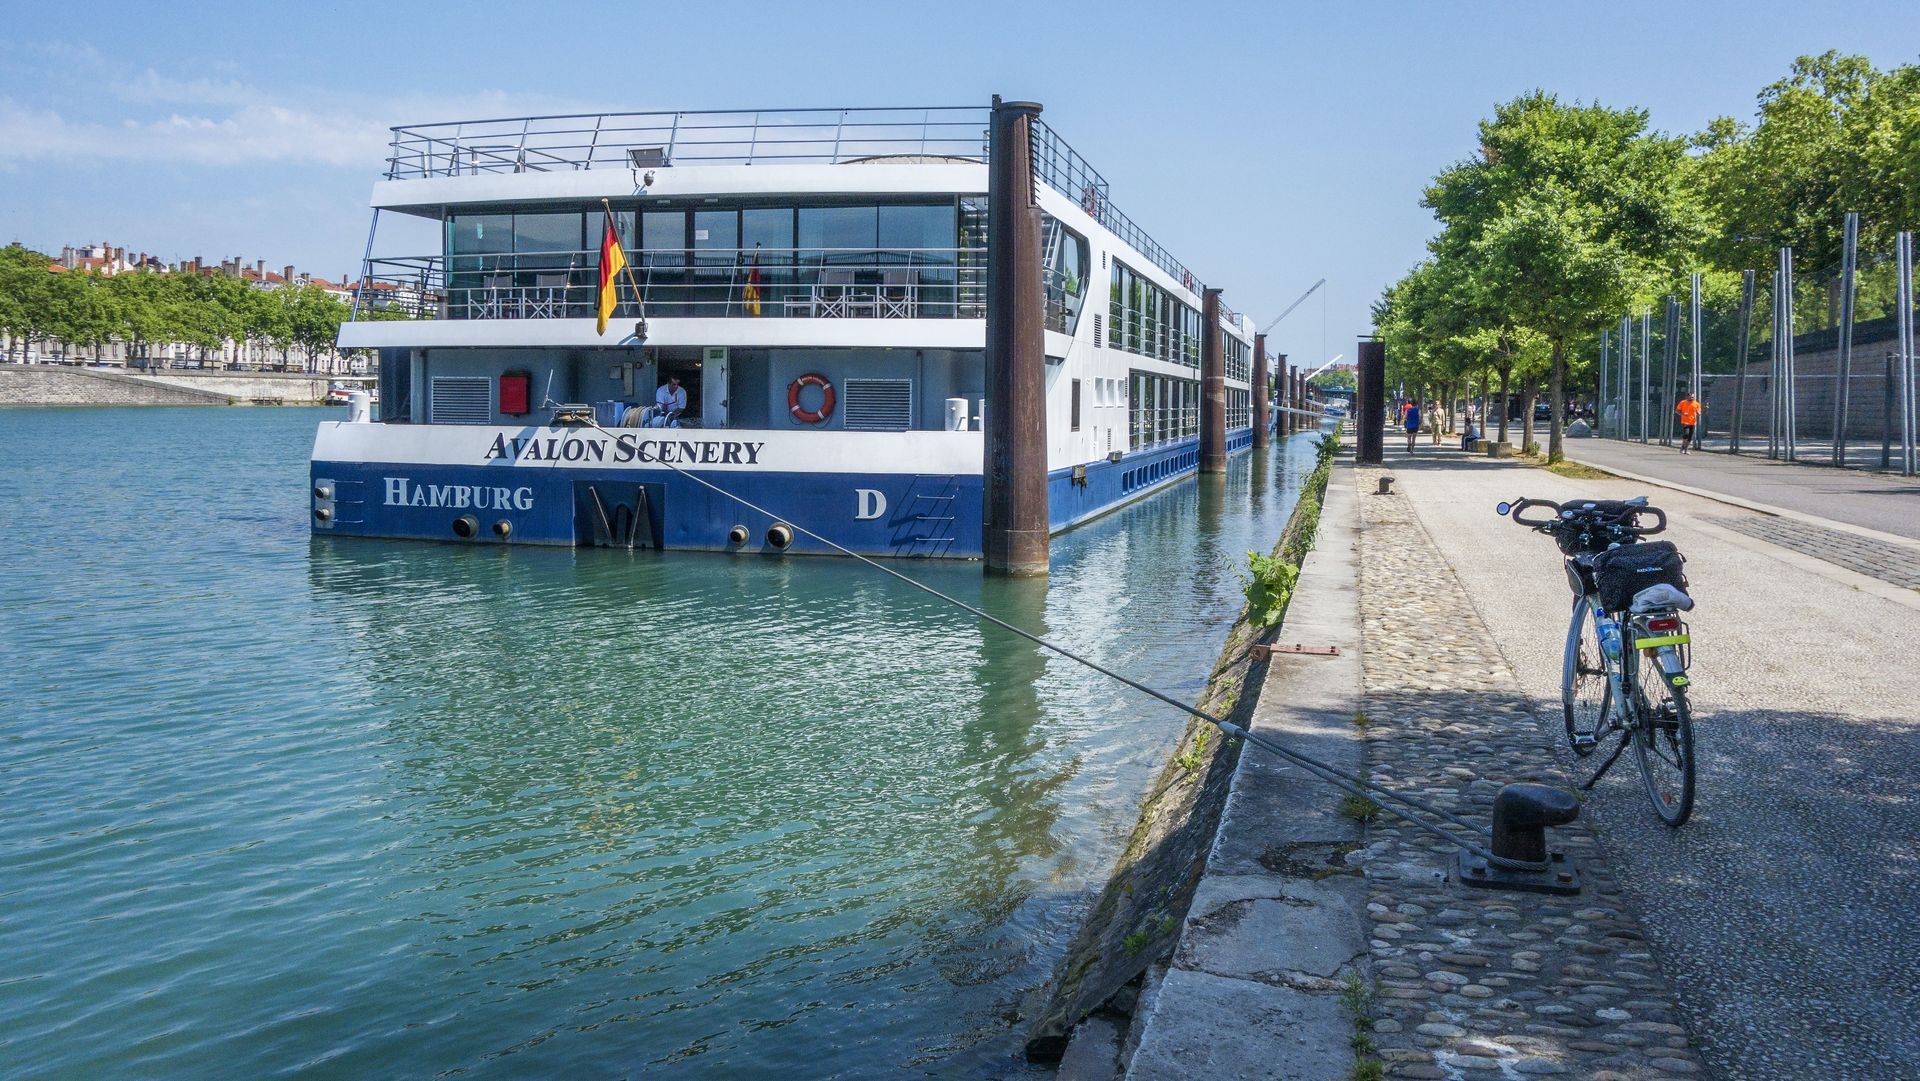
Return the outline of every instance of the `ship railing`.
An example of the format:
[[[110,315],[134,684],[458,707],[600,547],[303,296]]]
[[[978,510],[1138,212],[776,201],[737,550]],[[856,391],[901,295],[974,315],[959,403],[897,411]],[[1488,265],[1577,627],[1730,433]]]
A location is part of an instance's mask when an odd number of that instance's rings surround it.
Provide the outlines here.
[[[1031,143],[1035,176],[1076,203],[1089,215],[1126,243],[1140,252],[1189,291],[1198,293],[1203,286],[1190,271],[1111,203],[1109,182],[1053,129],[1042,120],[1035,120]]]
[[[978,249],[764,248],[628,253],[631,274],[620,274],[614,284],[617,317],[796,318],[984,318],[986,273],[984,253]],[[600,298],[598,250],[442,256],[380,257],[369,260],[361,288],[360,319],[552,319],[596,317]]]
[[[924,158],[984,161],[989,110],[973,106],[640,112],[500,118],[393,127],[387,179],[404,179],[494,173],[734,164],[839,164],[883,159]]]
[[[498,118],[394,127],[385,178],[393,180],[499,173],[548,172],[615,168],[643,170],[680,165],[823,164],[918,160],[986,161],[989,110],[973,106],[639,112]],[[1066,197],[1192,292],[1200,292],[1200,280],[1111,202],[1109,182],[1044,121],[1035,120],[1031,144],[1035,177]]]

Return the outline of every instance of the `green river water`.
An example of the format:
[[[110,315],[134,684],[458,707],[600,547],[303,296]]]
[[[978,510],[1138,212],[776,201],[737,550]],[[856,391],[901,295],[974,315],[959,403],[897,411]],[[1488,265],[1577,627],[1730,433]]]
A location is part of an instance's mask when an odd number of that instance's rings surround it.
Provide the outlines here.
[[[12,1078],[1018,1076],[1025,1019],[1130,829],[1146,786],[1182,729],[1180,715],[850,561],[310,539],[305,462],[322,409],[0,409],[0,431],[15,452],[0,488],[0,1074]],[[987,579],[976,564],[903,564],[910,573],[1172,693],[1196,696],[1239,605],[1244,552],[1277,539],[1313,451],[1302,437],[1056,538],[1049,581]]]

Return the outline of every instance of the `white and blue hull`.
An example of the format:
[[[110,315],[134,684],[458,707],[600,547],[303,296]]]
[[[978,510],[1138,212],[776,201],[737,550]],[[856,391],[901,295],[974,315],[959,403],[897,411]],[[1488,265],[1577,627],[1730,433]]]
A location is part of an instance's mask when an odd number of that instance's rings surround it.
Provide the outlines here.
[[[336,422],[321,425],[310,467],[315,534],[487,544],[523,544],[831,554],[832,548],[797,530],[786,546],[769,539],[769,530],[780,524],[795,525],[863,556],[978,559],[982,553],[981,436],[970,432],[863,435],[840,445],[870,463],[866,469],[824,469],[812,458],[832,450],[830,437],[749,431],[602,430],[574,427],[410,428]],[[1090,520],[1198,471],[1198,440],[1189,438],[1049,475],[1050,525],[1056,532]],[[1251,447],[1250,428],[1229,433],[1230,453]]]

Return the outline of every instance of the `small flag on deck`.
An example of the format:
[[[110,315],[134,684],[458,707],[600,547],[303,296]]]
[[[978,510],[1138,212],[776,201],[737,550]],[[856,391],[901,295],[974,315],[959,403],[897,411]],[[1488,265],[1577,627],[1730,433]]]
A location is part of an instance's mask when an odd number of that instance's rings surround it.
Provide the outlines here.
[[[743,295],[745,307],[749,315],[756,317],[761,316],[761,280],[756,253],[750,266]]]
[[[611,215],[607,216],[599,258],[599,286],[597,316],[597,334],[604,335],[609,320],[618,304],[617,289],[618,275],[628,266],[616,232]]]

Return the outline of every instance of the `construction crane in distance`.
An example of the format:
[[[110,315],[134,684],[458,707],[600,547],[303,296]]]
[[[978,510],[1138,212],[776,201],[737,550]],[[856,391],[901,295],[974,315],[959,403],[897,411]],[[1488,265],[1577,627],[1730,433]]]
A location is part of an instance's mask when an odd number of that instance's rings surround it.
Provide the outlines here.
[[[1325,284],[1327,280],[1323,277],[1316,282],[1283,311],[1260,330],[1259,334],[1267,334],[1276,325]]]

